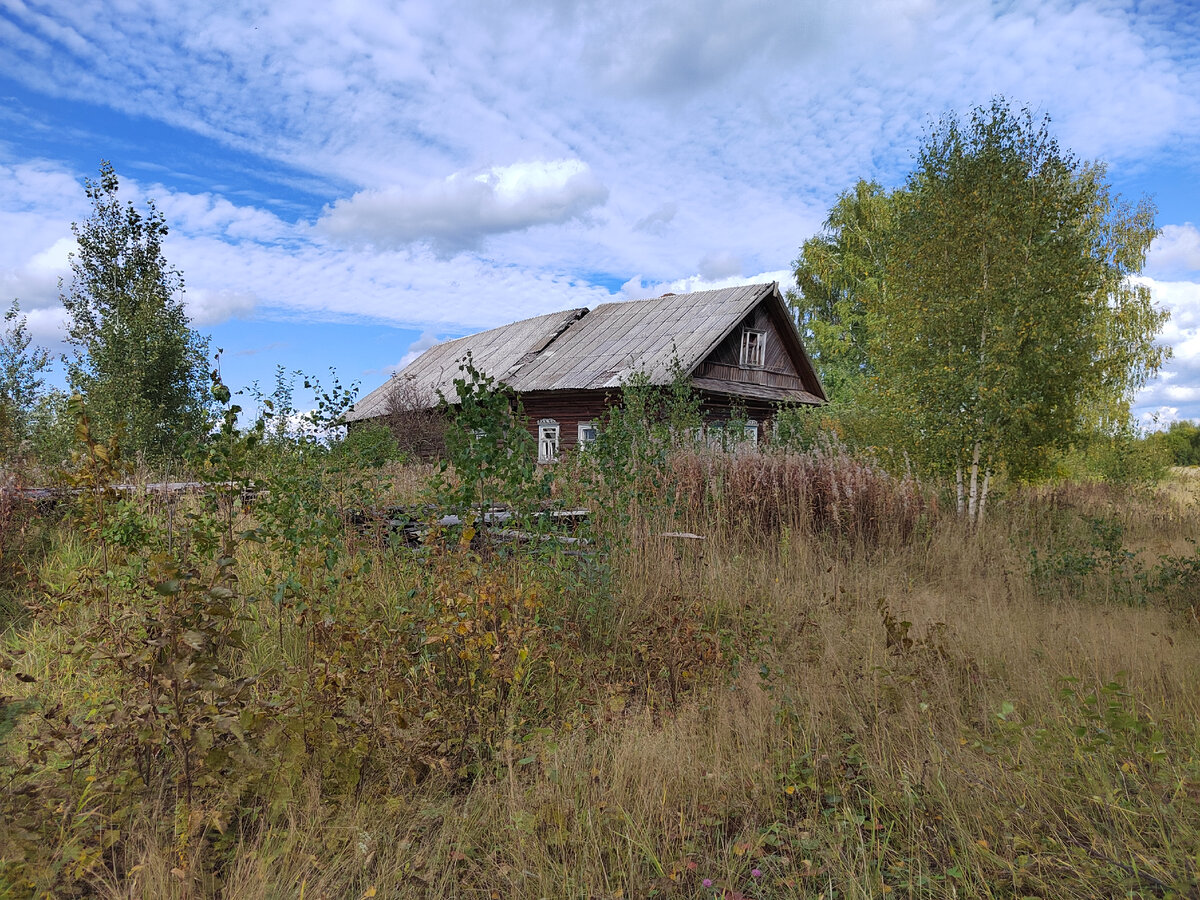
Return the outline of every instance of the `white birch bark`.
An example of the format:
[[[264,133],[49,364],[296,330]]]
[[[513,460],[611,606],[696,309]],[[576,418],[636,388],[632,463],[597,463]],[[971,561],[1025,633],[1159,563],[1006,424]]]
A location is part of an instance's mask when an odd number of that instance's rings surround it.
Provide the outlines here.
[[[968,519],[973,525],[977,520],[978,505],[979,471],[979,465],[981,454],[981,442],[977,439],[974,445],[971,463],[968,502]]]

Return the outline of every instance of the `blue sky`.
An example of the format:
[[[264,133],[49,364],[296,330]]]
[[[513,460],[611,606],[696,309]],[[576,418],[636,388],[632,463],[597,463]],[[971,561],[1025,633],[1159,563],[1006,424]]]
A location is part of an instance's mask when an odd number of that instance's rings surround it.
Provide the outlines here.
[[[557,309],[750,280],[788,280],[801,241],[815,233],[838,193],[863,176],[895,187],[908,172],[925,127],[946,112],[964,113],[999,94],[1049,116],[1059,141],[1082,158],[1106,160],[1111,182],[1126,198],[1154,197],[1162,229],[1143,276],[1173,318],[1162,335],[1176,356],[1136,401],[1139,414],[1200,419],[1200,7],[1192,3],[916,1],[828,2],[561,0],[264,3],[169,0],[0,1],[0,302],[19,298],[41,343],[60,347],[62,315],[56,281],[67,273],[71,223],[88,215],[81,181],[110,158],[130,199],[154,198],[170,225],[167,256],[184,273],[192,322],[225,351],[222,365],[231,386],[271,382],[277,365],[373,386],[433,341]]]

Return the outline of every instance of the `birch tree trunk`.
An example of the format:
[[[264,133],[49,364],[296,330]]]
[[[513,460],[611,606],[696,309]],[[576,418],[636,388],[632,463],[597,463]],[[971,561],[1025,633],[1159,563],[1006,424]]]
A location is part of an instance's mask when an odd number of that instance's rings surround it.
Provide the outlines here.
[[[984,517],[989,488],[990,479],[992,472],[992,458],[989,454],[985,467],[978,512],[978,519],[981,523]]]
[[[977,521],[978,513],[979,466],[981,454],[981,441],[976,439],[973,450],[970,472],[968,503],[968,521],[973,524]]]

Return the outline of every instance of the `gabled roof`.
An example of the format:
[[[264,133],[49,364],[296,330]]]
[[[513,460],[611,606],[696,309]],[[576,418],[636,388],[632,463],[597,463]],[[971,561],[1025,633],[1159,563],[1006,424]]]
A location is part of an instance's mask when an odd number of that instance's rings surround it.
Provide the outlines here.
[[[668,384],[672,379],[675,362],[689,374],[775,286],[769,283],[682,294],[668,294],[654,299],[600,304],[570,328],[534,360],[505,379],[518,392],[572,389],[598,389],[618,387],[636,373],[645,373],[652,384]]]
[[[572,323],[588,312],[584,307],[531,318],[439,344],[427,350],[390,380],[358,401],[344,417],[348,422],[387,415],[388,399],[397,379],[403,379],[412,385],[413,395],[407,399],[431,406],[437,405],[439,390],[447,397],[455,396],[453,381],[461,377],[460,364],[469,351],[477,369],[484,373],[501,379],[528,357],[535,355]]]
[[[652,384],[670,384],[677,366],[690,374],[758,304],[766,302],[804,381],[816,390],[790,393],[781,389],[766,389],[780,398],[823,403],[823,392],[775,282],[682,294],[668,294],[652,299],[601,304],[592,310],[577,309],[526,320],[437,345],[424,353],[389,382],[363,398],[345,417],[350,421],[386,414],[387,398],[397,378],[409,380],[425,402],[435,404],[438,391],[453,397],[453,381],[461,376],[459,364],[469,350],[476,367],[522,393],[563,390],[587,390],[619,387],[637,373],[644,373]]]

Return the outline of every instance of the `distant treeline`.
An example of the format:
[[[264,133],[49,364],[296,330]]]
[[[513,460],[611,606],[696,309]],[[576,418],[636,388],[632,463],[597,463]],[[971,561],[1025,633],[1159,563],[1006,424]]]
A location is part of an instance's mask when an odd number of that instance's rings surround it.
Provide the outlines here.
[[[1179,421],[1172,424],[1168,430],[1153,432],[1146,436],[1146,443],[1152,448],[1160,451],[1170,459],[1171,464],[1178,466],[1200,466],[1200,425],[1190,421]]]

